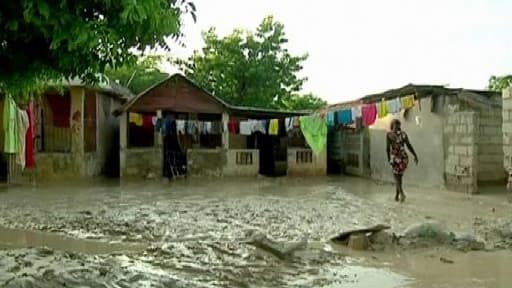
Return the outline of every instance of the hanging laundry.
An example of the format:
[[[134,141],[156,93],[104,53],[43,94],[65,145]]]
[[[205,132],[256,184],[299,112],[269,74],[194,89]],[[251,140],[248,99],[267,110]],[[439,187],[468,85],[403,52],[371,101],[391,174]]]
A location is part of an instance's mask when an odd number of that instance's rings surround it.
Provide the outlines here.
[[[47,100],[48,104],[52,112],[53,121],[53,125],[56,127],[66,128],[70,128],[71,108],[71,98],[69,95],[47,94]]]
[[[4,136],[4,152],[14,154],[19,153],[20,148],[20,144],[18,138],[18,127],[17,107],[14,101],[11,96],[7,95],[4,102],[3,120]]]
[[[210,122],[211,127],[210,132],[210,134],[216,135],[224,133],[223,132],[223,122],[219,121],[212,121],[214,122]]]
[[[353,122],[352,111],[351,109],[345,109],[343,110],[337,111],[337,116],[338,124],[345,125],[351,124]]]
[[[150,128],[152,129],[154,127],[153,120],[151,115],[143,115],[143,122],[142,126],[146,128]]]
[[[377,108],[376,104],[367,104],[369,105],[364,105],[361,110],[362,112],[363,125],[365,126],[369,126],[375,123],[377,116]]]
[[[391,113],[395,114],[400,112],[402,107],[401,103],[400,98],[395,98],[393,99],[387,101],[387,102],[389,110],[389,113]]]
[[[266,127],[266,124],[264,120],[255,120],[254,125],[253,132],[259,132],[263,134],[266,134],[268,130]]]
[[[378,116],[379,118],[383,118],[388,115],[389,111],[388,105],[387,101],[383,98],[377,105],[378,105]]]
[[[204,121],[203,134],[212,134],[212,122],[208,121],[206,121],[205,123]]]
[[[157,116],[153,116],[151,119],[152,121],[152,125],[156,127],[158,119],[158,117]]]
[[[129,115],[129,123],[133,123],[138,126],[143,126],[143,116],[141,114],[135,113],[130,112]]]
[[[401,104],[403,109],[409,109],[414,107],[415,103],[414,95],[407,95],[409,96],[402,97],[401,100]]]
[[[311,148],[314,153],[317,154],[323,151],[325,148],[327,140],[327,126],[324,119],[323,119],[317,115],[301,116],[300,119],[300,124],[301,130],[304,136],[306,141]]]
[[[180,134],[185,134],[186,130],[185,129],[185,120],[176,120],[176,124],[177,132]]]
[[[25,161],[27,169],[28,168],[33,168],[35,165],[35,151],[34,147],[35,143],[34,144],[35,136],[35,126],[34,111],[34,107],[33,103],[30,103],[27,109],[27,114],[29,121],[29,127],[27,132],[25,141],[26,145]]]
[[[240,121],[240,135],[251,135],[254,127],[255,122],[253,121]]]
[[[352,119],[355,123],[357,120],[357,119],[362,117],[361,106],[356,106],[351,108],[352,112]]]
[[[167,117],[163,119],[162,124],[162,130],[164,135],[171,135],[176,134],[177,127],[176,126],[176,120],[168,117]]]
[[[335,112],[331,111],[329,111],[328,113],[327,111],[326,121],[328,126],[332,127],[335,126]]]
[[[186,131],[188,135],[195,135],[197,134],[198,124],[196,120],[188,120],[187,122]]]
[[[292,117],[290,117],[285,119],[285,127],[287,132],[291,131],[292,129],[293,131],[294,126],[294,122]]]
[[[25,168],[26,160],[26,155],[25,157],[26,149],[26,143],[27,129],[28,131],[30,125],[28,115],[26,111],[17,108],[18,136],[17,134],[19,144],[20,146],[19,151],[16,156],[16,163],[20,165],[23,170]]]
[[[268,134],[271,135],[278,135],[279,133],[279,120],[277,119],[273,119],[269,121],[269,125]]]
[[[228,129],[229,133],[234,134],[238,134],[239,132],[239,121],[235,120],[236,119],[231,119],[228,124]]]

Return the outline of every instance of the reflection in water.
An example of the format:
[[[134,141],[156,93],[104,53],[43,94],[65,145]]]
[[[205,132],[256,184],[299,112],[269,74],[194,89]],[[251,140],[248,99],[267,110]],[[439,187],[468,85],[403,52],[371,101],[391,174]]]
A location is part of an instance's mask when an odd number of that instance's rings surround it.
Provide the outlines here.
[[[102,254],[111,254],[120,253],[127,254],[141,252],[146,248],[146,245],[125,243],[111,243],[107,242],[72,238],[57,234],[35,231],[31,231],[18,229],[4,228],[0,227],[0,248],[18,249],[23,248],[42,248],[44,247],[61,251],[72,252],[97,255]]]

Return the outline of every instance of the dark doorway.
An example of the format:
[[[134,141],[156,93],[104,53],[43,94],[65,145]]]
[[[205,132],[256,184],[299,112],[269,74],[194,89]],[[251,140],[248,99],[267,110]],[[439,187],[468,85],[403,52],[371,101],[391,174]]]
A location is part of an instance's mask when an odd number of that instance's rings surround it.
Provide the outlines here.
[[[163,127],[164,127],[163,148],[163,177],[173,178],[179,176],[185,176],[187,173],[187,161],[185,152],[182,148],[179,141],[177,127],[176,123],[176,119],[174,115],[169,115],[164,118]]]

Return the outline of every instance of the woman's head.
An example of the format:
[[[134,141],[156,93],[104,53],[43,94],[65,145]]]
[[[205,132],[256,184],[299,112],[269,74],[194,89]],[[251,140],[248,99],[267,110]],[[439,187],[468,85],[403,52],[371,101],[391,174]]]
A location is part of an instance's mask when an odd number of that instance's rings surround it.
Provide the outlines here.
[[[401,122],[397,119],[393,119],[391,122],[390,126],[390,130],[393,131],[400,131],[401,129]]]

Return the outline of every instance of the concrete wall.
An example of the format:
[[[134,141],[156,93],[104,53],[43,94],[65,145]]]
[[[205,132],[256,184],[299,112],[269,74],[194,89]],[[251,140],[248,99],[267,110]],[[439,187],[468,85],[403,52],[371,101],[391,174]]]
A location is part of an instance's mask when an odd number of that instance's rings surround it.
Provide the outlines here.
[[[217,177],[224,176],[243,176],[248,177],[257,176],[259,173],[259,151],[251,149],[231,149],[227,150],[223,149],[189,149],[187,152],[188,170],[189,176],[213,176]]]
[[[228,176],[258,176],[259,172],[259,150],[253,149],[229,149],[227,152],[227,163],[223,170],[223,175]],[[253,161],[246,161],[241,157],[248,157]]]
[[[503,90],[502,97],[503,101],[502,114],[503,121],[502,125],[503,139],[503,143],[504,161],[503,165],[505,169],[508,173],[508,186],[509,191],[512,190],[512,87]]]
[[[217,176],[215,177],[223,176],[223,169],[228,163],[226,150],[222,149],[190,149],[187,151],[188,173],[191,176]]]
[[[369,128],[369,143],[370,148],[369,159],[372,179],[387,181],[393,181],[392,172],[387,160],[386,149],[386,134],[389,129],[391,120],[397,118],[402,122],[402,129],[407,133],[412,144],[419,158],[420,162],[418,166],[414,165],[412,155],[410,154],[410,163],[404,177],[404,183],[427,187],[444,187],[444,170],[443,121],[443,117],[436,113],[431,112],[432,101],[440,101],[429,97],[427,98],[422,98],[420,104],[409,110],[405,118],[403,113],[395,115],[388,115],[387,117],[377,120],[376,123]]]
[[[121,153],[124,160],[124,166],[121,166],[121,176],[124,178],[143,178],[151,174],[157,177],[162,176],[163,170],[163,152],[160,148],[154,147],[150,147],[148,148],[134,148],[124,149]]]
[[[503,182],[506,178],[506,173],[503,164],[504,155],[503,148],[503,141],[502,124],[503,120],[502,115],[502,109],[498,108],[487,108],[479,110],[479,136],[477,140],[478,152],[478,182]]]
[[[301,148],[288,147],[287,151],[288,165],[288,176],[305,176],[309,175],[314,176],[327,175],[327,148],[318,154],[312,153],[311,149]],[[305,162],[297,161],[297,153],[311,153],[311,162]]]
[[[446,187],[451,190],[469,193],[476,193],[478,189],[477,183],[478,175],[478,140],[480,133],[479,126],[479,113],[474,111],[465,111],[457,112],[455,111],[447,115],[444,130],[446,149],[445,169]]]

